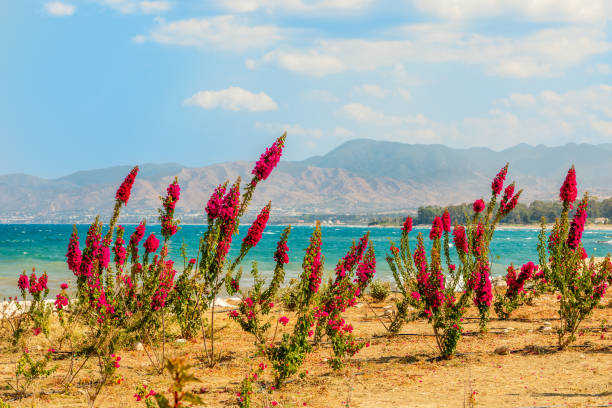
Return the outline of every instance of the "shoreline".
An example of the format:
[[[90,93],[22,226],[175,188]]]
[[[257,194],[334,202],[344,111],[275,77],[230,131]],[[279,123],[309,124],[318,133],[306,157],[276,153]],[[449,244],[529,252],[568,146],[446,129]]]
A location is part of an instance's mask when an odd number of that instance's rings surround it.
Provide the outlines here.
[[[338,228],[378,228],[383,229],[387,228],[394,229],[400,229],[402,225],[378,225],[356,224],[328,224],[321,221],[321,228],[337,227]],[[541,229],[541,224],[537,223],[531,224],[498,224],[496,229],[503,230],[524,230]],[[63,225],[70,226],[74,225],[83,226],[87,226],[91,223],[4,223],[0,223],[0,225],[26,225],[30,226],[39,225],[59,226]],[[585,227],[585,231],[602,231],[612,230],[612,224],[598,224],[588,223]],[[281,227],[291,226],[294,227],[313,227],[315,223],[268,223],[268,226]],[[427,229],[432,226],[428,224],[414,224],[412,229]],[[181,226],[196,226],[207,227],[206,223],[181,223]],[[553,227],[555,223],[547,223],[545,228],[549,229]],[[120,223],[123,225],[138,225],[138,223]],[[159,226],[159,223],[146,223],[150,226]],[[242,226],[246,226],[249,223],[246,223]]]

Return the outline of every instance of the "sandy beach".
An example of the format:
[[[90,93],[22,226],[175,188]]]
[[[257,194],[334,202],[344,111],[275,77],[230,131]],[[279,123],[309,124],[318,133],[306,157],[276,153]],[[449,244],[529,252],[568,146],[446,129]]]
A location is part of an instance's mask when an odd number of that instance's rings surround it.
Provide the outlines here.
[[[537,299],[533,306],[524,306],[515,312],[514,319],[507,321],[491,320],[489,333],[483,335],[477,334],[477,321],[470,318],[456,357],[448,361],[438,360],[430,326],[424,320],[406,324],[396,337],[388,337],[381,321],[387,324],[392,308],[392,298],[382,303],[363,302],[347,314],[347,320],[354,324],[357,336],[370,342],[341,372],[333,372],[325,361],[332,355],[328,344],[324,344],[309,355],[303,368],[307,373],[303,379],[295,377],[283,388],[268,394],[257,391],[254,395],[254,406],[263,406],[264,400],[276,400],[281,407],[464,407],[472,394],[477,406],[490,407],[546,406],[565,407],[609,406],[612,402],[612,296],[608,295],[591,317],[584,322],[577,341],[567,351],[557,352],[555,334],[542,327],[552,326],[552,332],[558,323],[555,297],[547,296]],[[220,309],[217,336],[217,344],[221,351],[221,362],[212,370],[202,363],[202,344],[200,339],[186,342],[178,340],[176,328],[170,329],[169,356],[185,356],[194,366],[194,373],[201,380],[190,387],[201,396],[208,407],[234,406],[239,383],[249,370],[263,360],[255,355],[252,339],[226,316],[231,307]],[[117,374],[125,379],[119,384],[108,385],[98,402],[98,406],[140,407],[133,396],[137,385],[146,384],[159,392],[165,392],[169,384],[168,378],[154,373],[144,351],[124,350],[118,353],[122,358]],[[93,364],[70,386],[65,388],[60,383],[67,363],[58,352],[58,373],[34,383],[32,396],[14,402],[5,386],[0,397],[15,407],[86,407],[81,389],[95,377]],[[7,347],[6,332],[2,344],[2,360],[0,376],[3,381],[12,381],[16,362],[20,355]],[[34,354],[47,347],[41,335],[40,346],[35,346]],[[294,315],[290,312],[279,310],[279,315],[287,315],[292,323]],[[502,355],[494,353],[501,345],[507,348]],[[468,316],[477,317],[476,310],[470,310]],[[281,332],[291,330],[290,322]]]

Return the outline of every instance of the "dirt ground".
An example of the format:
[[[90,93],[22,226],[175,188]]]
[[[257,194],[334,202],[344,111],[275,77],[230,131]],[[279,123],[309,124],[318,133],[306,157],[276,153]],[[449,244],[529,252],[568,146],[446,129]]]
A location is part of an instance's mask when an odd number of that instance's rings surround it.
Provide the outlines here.
[[[476,311],[471,309],[469,322],[455,358],[447,361],[439,361],[431,328],[424,320],[406,324],[396,337],[388,337],[381,321],[388,322],[384,315],[393,299],[380,303],[361,304],[347,315],[347,320],[355,326],[355,335],[370,341],[370,346],[352,358],[346,368],[340,372],[333,372],[325,362],[332,352],[325,344],[309,356],[303,367],[308,374],[303,378],[293,378],[285,387],[270,394],[256,391],[253,406],[263,408],[265,399],[278,401],[278,407],[469,407],[471,394],[475,406],[492,407],[599,407],[612,405],[612,297],[609,293],[602,305],[582,326],[583,330],[572,347],[559,353],[555,347],[557,339],[554,329],[557,324],[556,300],[550,295],[537,299],[533,305],[520,307],[509,321],[491,320],[489,332],[483,335],[477,334]],[[251,337],[243,333],[235,322],[229,320],[226,313],[218,313],[217,347],[222,351],[222,361],[213,369],[207,368],[201,359],[202,347],[200,340],[181,344],[172,339],[168,347],[170,356],[184,356],[195,366],[193,372],[201,380],[190,387],[199,393],[207,407],[235,406],[239,383],[249,370],[263,360],[254,356],[255,349]],[[66,361],[58,360],[59,370],[48,378],[39,380],[31,387],[32,396],[16,401],[5,382],[14,380],[15,364],[20,354],[8,352],[4,345],[0,365],[2,384],[0,398],[14,407],[83,407],[88,405],[84,389],[96,376],[93,366],[84,371],[70,388],[63,386],[61,381],[66,371]],[[122,384],[111,384],[105,388],[96,403],[97,407],[144,407],[134,399],[136,385],[147,384],[158,392],[166,392],[169,384],[168,377],[154,374],[144,351],[124,350],[118,374],[124,378]],[[508,346],[509,354],[500,356],[493,351],[500,346]],[[542,333],[537,329],[552,323],[553,333]],[[283,330],[292,330],[291,323]],[[291,319],[292,313],[284,313]]]

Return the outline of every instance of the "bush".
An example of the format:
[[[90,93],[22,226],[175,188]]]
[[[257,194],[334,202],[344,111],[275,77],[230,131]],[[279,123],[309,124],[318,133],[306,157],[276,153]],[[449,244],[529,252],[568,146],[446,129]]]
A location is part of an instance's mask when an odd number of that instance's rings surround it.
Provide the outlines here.
[[[595,262],[594,258],[587,262],[588,255],[582,245],[581,240],[587,217],[588,201],[588,196],[586,192],[580,203],[570,224],[569,213],[577,197],[576,174],[572,165],[560,190],[560,198],[563,203],[561,217],[557,219],[547,241],[546,236],[546,229],[543,221],[538,247],[541,268],[545,279],[553,290],[558,293],[560,325],[557,331],[559,349],[563,349],[575,340],[577,331],[580,324],[586,317],[590,315],[605,294],[612,266],[609,256],[600,262]]]
[[[283,306],[290,311],[296,311],[298,303],[299,287],[299,280],[295,278],[291,278],[288,285],[280,290],[278,295],[278,299],[282,302]]]
[[[391,291],[389,282],[385,282],[377,279],[371,283],[370,288],[370,296],[377,302],[382,302],[390,295]]]
[[[506,187],[499,206],[495,203],[502,190],[508,166],[507,164],[493,180],[491,199],[487,206],[483,200],[477,200],[473,206],[473,215],[469,218],[466,226],[455,224],[452,232],[454,244],[460,264],[451,264],[449,240],[451,229],[451,219],[448,211],[434,220],[429,236],[432,241],[432,248],[428,257],[421,232],[417,238],[417,247],[413,255],[410,249],[409,234],[412,229],[412,220],[409,216],[403,225],[399,249],[392,241],[387,260],[397,285],[403,297],[397,304],[398,311],[389,331],[396,334],[405,320],[425,318],[432,324],[439,352],[443,358],[452,358],[462,334],[462,322],[467,309],[467,303],[472,298],[475,305],[479,309],[481,330],[485,330],[492,298],[490,277],[489,246],[497,223],[513,210],[522,191],[514,194],[514,183]],[[409,315],[408,311],[410,306],[417,311]],[[459,286],[466,289],[462,292],[458,292]]]

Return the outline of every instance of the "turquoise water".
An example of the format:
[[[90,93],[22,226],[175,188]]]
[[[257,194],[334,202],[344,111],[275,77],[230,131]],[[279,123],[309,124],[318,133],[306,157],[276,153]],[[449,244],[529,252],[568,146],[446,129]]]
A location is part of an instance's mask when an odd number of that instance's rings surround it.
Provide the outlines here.
[[[48,271],[51,289],[59,287],[60,282],[74,282],[74,277],[67,267],[65,261],[66,248],[72,229],[72,225],[62,225],[0,224],[0,296],[16,295],[16,281],[20,272],[36,267],[37,271]],[[389,248],[389,238],[398,241],[400,234],[399,228],[380,228],[329,226],[323,226],[322,231],[326,273],[331,273],[338,259],[346,253],[352,241],[358,239],[369,230],[371,239],[375,245],[377,260],[377,275],[380,279],[393,280],[384,256]],[[531,260],[537,262],[537,239],[539,230],[535,229],[497,230],[491,247],[494,275],[501,275],[508,264],[512,261],[516,266]],[[247,268],[251,262],[255,259],[264,275],[272,270],[274,266],[272,257],[283,226],[268,226],[258,246],[251,251],[243,263]],[[290,249],[290,262],[287,268],[287,279],[298,276],[301,271],[301,261],[313,227],[307,226],[295,226],[292,231],[288,244]],[[186,245],[188,257],[196,257],[199,238],[204,232],[206,227],[201,225],[184,225],[173,239],[170,249],[170,256],[181,265],[180,247],[184,241]],[[612,231],[586,230],[583,241],[589,255],[603,256],[612,251]],[[240,227],[240,235],[234,238],[234,247],[229,255],[235,255],[248,227]],[[81,244],[85,241],[88,225],[78,225]],[[416,228],[410,235],[414,238],[419,231],[427,235],[430,228]],[[159,237],[159,226],[147,226],[147,234],[154,231]],[[126,236],[132,233],[136,225],[126,225]],[[248,278],[249,274],[246,270],[244,276]]]

